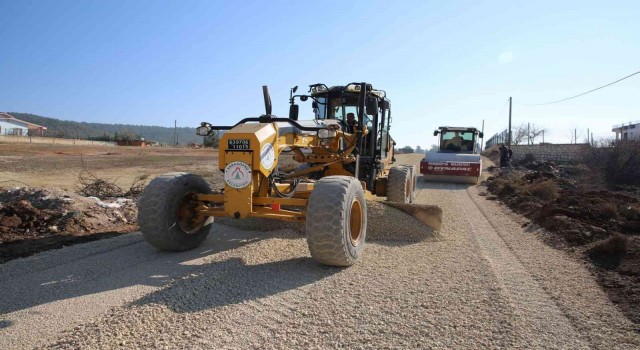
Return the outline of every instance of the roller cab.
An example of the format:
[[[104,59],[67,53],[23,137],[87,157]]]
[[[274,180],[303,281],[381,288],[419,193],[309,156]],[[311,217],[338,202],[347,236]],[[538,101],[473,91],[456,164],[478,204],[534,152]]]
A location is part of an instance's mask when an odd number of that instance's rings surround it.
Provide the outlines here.
[[[426,181],[462,183],[475,184],[479,181],[482,170],[482,161],[479,151],[478,139],[484,135],[475,128],[471,127],[440,127],[434,132],[434,136],[439,136],[439,147],[437,152],[429,151],[425,152],[425,157],[420,164],[420,172]]]

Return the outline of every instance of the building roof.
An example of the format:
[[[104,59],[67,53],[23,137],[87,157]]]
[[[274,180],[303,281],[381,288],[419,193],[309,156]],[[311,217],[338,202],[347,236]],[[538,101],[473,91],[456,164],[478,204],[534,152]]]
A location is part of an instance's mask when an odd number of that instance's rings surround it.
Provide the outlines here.
[[[42,129],[46,131],[47,127],[21,120],[14,117],[7,113],[1,112],[0,113],[0,120],[4,120],[15,121],[20,122],[26,124],[28,129]]]
[[[618,124],[613,126],[614,129],[619,128],[623,128],[621,127],[632,125],[636,125],[640,124],[640,120],[635,120],[637,121],[631,121],[627,123]]]

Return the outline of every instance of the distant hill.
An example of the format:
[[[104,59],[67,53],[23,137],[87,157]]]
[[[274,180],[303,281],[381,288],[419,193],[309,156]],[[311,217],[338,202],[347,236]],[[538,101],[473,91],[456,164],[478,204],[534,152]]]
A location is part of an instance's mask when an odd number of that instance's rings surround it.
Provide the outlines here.
[[[173,143],[174,135],[174,128],[168,127],[138,125],[93,123],[71,121],[45,117],[25,113],[7,112],[11,115],[18,119],[43,126],[47,127],[46,136],[53,137],[85,139],[104,140],[112,140],[127,138],[143,138],[149,141],[155,141],[160,143],[169,145]],[[181,127],[176,129],[178,137],[178,143],[183,145],[192,142],[201,144],[203,142],[203,138],[195,134],[195,125],[193,128],[187,127]]]

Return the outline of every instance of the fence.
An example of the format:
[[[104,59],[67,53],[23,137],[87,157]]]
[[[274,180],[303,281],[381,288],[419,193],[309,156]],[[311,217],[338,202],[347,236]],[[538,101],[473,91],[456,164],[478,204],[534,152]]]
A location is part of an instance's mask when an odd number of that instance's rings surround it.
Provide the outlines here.
[[[98,141],[75,139],[70,139],[47,137],[25,136],[4,135],[0,135],[0,142],[13,143],[27,143],[50,144],[73,145],[96,146],[114,146],[117,145],[113,142]]]
[[[573,128],[564,130],[560,129],[551,129],[543,128],[532,123],[525,123],[520,125],[512,127],[511,136],[511,146],[518,145],[531,145],[551,143],[556,144],[594,144],[593,130],[587,129]],[[507,128],[505,130],[492,136],[485,144],[485,149],[495,145],[503,144],[509,144],[509,133]],[[610,138],[614,138],[616,134],[611,133]],[[595,131],[602,135],[602,130]],[[606,136],[599,139],[606,139]],[[631,137],[635,136],[631,133]]]
[[[486,140],[485,149],[486,149],[494,145],[505,143],[507,143],[508,137],[508,131],[506,128],[505,130],[492,136],[487,142]]]

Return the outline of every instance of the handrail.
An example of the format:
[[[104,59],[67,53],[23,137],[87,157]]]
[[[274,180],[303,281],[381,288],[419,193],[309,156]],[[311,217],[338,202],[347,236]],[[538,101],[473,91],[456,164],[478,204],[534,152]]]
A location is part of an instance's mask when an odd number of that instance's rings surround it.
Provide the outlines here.
[[[239,125],[249,122],[269,123],[274,122],[287,122],[299,129],[303,131],[317,131],[326,129],[328,128],[324,126],[320,127],[309,127],[303,126],[293,120],[289,118],[275,118],[267,116],[262,116],[258,118],[245,118],[240,121],[232,126],[219,126],[209,125],[211,130],[229,130]]]

